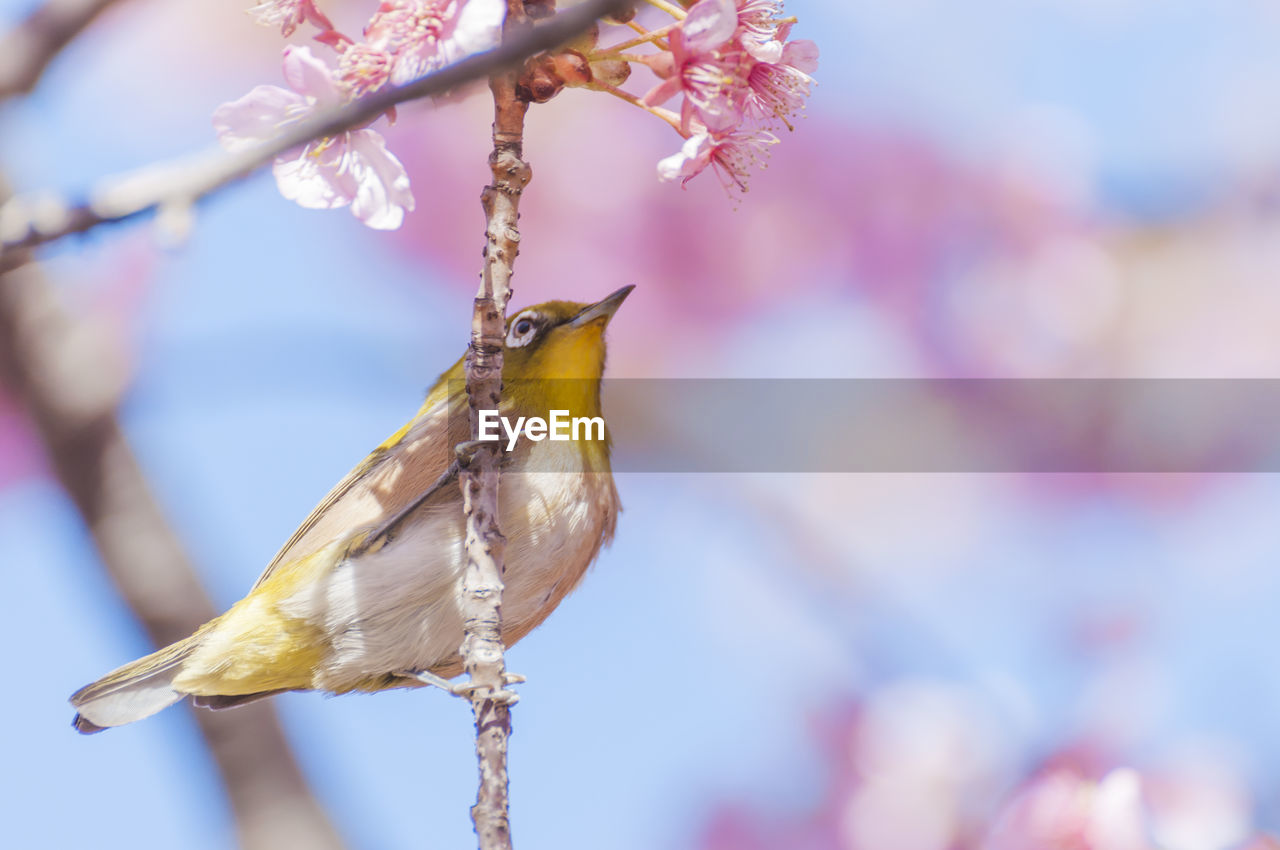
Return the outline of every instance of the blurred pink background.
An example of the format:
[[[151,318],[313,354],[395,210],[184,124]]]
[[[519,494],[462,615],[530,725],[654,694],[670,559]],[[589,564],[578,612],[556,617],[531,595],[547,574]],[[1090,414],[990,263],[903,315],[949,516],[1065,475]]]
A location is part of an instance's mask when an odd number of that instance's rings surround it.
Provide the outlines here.
[[[515,715],[512,821],[520,847],[914,850],[1048,848],[1220,850],[1277,846],[1280,738],[1275,731],[1280,486],[1273,475],[632,475],[618,476],[624,506],[617,541],[555,617],[511,653],[510,666],[530,677]],[[679,147],[670,128],[613,98],[574,90],[531,112],[525,147],[535,175],[524,204],[514,306],[552,298],[593,300],[627,283],[638,287],[609,330],[612,377],[1270,378],[1280,376],[1280,15],[1270,3],[1185,0],[788,2],[796,36],[817,41],[823,53],[810,108],[739,203],[705,174],[686,189],[656,182],[655,163]],[[117,350],[127,433],[219,604],[232,603],[325,489],[414,411],[423,389],[462,351],[479,262],[490,106],[482,96],[449,106],[406,106],[388,139],[411,175],[419,207],[396,234],[368,232],[344,212],[306,212],[281,199],[263,174],[202,206],[189,240],[164,249],[146,224],[116,226],[41,252],[72,309]],[[67,693],[148,647],[103,577],[19,410],[0,398],[0,538],[8,542],[4,658],[15,684],[0,714],[13,739],[4,795],[15,846],[226,846],[231,836],[225,803],[188,717],[177,711],[85,741],[70,732]],[[6,106],[0,152],[18,189],[81,190],[101,176],[212,144],[212,108],[279,76],[280,35],[253,26],[233,3],[123,3],[61,57],[34,97]],[[276,698],[300,761],[353,847],[468,846],[474,767],[465,708],[435,693],[332,699],[293,694]],[[327,4],[355,30],[369,3]],[[5,0],[10,23],[30,4]]]

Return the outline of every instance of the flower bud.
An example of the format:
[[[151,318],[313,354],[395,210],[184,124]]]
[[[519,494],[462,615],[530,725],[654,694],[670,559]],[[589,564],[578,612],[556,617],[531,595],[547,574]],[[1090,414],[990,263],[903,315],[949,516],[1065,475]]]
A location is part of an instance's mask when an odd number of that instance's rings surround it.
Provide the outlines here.
[[[592,80],[601,84],[614,87],[622,85],[629,78],[631,71],[630,63],[619,60],[601,60],[590,63],[589,69]]]
[[[586,59],[579,51],[567,51],[552,57],[553,68],[556,76],[568,86],[580,86],[588,84],[593,81],[593,72]]]
[[[546,54],[530,58],[516,81],[516,96],[522,100],[532,103],[542,103],[548,101],[562,90],[565,84],[556,72],[554,58]]]
[[[592,69],[585,57],[579,52],[570,50],[554,54],[541,54],[528,60],[516,83],[516,94],[520,99],[533,103],[545,102],[555,96],[566,86],[587,86],[593,81]]]

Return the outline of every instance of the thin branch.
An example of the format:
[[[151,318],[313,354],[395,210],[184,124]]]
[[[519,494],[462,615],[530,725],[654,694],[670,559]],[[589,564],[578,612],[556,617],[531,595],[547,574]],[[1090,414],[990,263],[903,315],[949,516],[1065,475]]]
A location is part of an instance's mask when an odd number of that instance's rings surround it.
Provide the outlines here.
[[[662,107],[655,107],[644,104],[640,98],[615,86],[604,83],[591,83],[590,88],[610,94],[663,120],[683,136],[686,132],[682,129],[679,117],[676,113]]]
[[[466,563],[461,597],[466,633],[460,650],[470,681],[470,699],[475,719],[479,785],[472,816],[480,850],[508,850],[512,847],[508,803],[507,747],[511,731],[510,706],[515,698],[507,689],[501,614],[506,541],[499,527],[499,451],[496,443],[479,442],[479,410],[499,408],[501,400],[506,307],[511,294],[510,281],[519,246],[518,209],[523,190],[531,178],[531,168],[522,158],[524,123],[527,104],[516,96],[517,69],[492,75],[490,85],[494,101],[493,148],[489,158],[493,182],[484,188],[481,198],[486,218],[486,242],[480,288],[474,303],[471,338],[465,365],[474,452],[460,477],[466,520]],[[504,37],[517,33],[526,23],[523,0],[509,0]]]
[[[166,521],[123,434],[115,410],[124,379],[110,365],[113,359],[92,345],[84,329],[68,316],[38,265],[31,263],[0,277],[0,378],[23,404],[44,445],[54,472],[91,533],[102,563],[121,595],[157,646],[183,638],[216,614],[177,538]],[[291,752],[273,707],[266,700],[229,712],[197,711],[194,717],[224,780],[243,849],[268,850],[289,846],[337,850],[343,845],[309,788]]]
[[[20,23],[0,38],[0,102],[33,90],[54,58],[80,33],[117,0],[47,0],[43,5],[35,9]]]
[[[470,82],[517,66],[529,57],[559,45],[587,30],[599,17],[631,7],[633,0],[589,0],[582,4],[519,31],[496,48],[468,58],[402,86],[385,88],[358,100],[320,112],[285,128],[279,137],[237,154],[214,151],[149,166],[104,180],[83,204],[72,204],[46,192],[13,199],[0,208],[0,274],[23,261],[21,251],[102,225],[165,209],[182,210],[215,191],[246,176],[288,150],[367,124],[393,107],[405,102],[443,94]]]
[[[598,55],[602,57],[613,57],[616,53],[649,43],[660,42],[681,24],[678,20],[670,24],[650,31],[638,26],[637,31],[643,33],[634,38],[599,49],[591,58],[593,59]]]

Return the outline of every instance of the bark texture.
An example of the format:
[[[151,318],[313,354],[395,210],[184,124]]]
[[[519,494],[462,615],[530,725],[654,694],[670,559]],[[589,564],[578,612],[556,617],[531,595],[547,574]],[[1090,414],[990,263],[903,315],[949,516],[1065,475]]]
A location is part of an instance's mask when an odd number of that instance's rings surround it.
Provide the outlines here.
[[[463,604],[466,632],[461,651],[472,688],[470,697],[476,724],[476,746],[479,769],[479,788],[472,816],[481,850],[505,850],[512,846],[508,807],[507,746],[511,731],[510,713],[511,695],[507,692],[501,626],[505,541],[499,526],[498,507],[500,451],[497,443],[472,442],[477,447],[463,471],[461,480],[467,524]],[[481,199],[486,218],[486,242],[480,288],[475,301],[466,370],[473,442],[479,440],[479,410],[498,409],[501,397],[506,308],[511,294],[510,281],[519,246],[518,212],[521,195],[531,176],[530,166],[521,158],[526,104],[516,96],[517,69],[492,76],[490,86],[494,100],[493,149],[489,159],[493,181],[483,190]],[[509,37],[528,26],[522,0],[510,0],[504,34]]]

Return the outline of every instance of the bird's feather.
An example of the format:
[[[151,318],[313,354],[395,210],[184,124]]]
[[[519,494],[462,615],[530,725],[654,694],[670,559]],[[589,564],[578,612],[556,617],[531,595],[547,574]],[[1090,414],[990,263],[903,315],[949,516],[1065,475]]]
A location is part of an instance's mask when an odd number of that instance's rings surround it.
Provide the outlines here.
[[[344,477],[313,510],[272,559],[255,584],[254,589],[263,584],[283,563],[312,553],[355,528],[379,525],[399,514],[406,506],[432,489],[453,460],[452,446],[469,437],[465,398],[450,400],[449,381],[462,379],[460,361],[437,380],[415,417],[375,449],[373,453]]]
[[[187,695],[173,687],[173,679],[178,675],[185,660],[195,650],[200,632],[123,666],[73,694],[69,701],[78,711],[73,723],[79,731],[89,733],[131,722],[152,715]]]
[[[274,556],[247,596],[188,638],[119,669],[73,695],[77,728],[84,733],[146,717],[189,694],[198,705],[222,709],[288,690],[316,690],[339,693],[422,685],[399,674],[420,669],[448,678],[461,672],[462,612],[459,601],[466,562],[466,525],[453,448],[472,436],[461,359],[440,377],[415,415],[333,488]],[[502,638],[509,647],[544,620],[579,581],[613,531],[619,506],[609,464],[608,437],[578,444],[530,439],[503,453],[499,508],[507,549]],[[501,403],[505,415],[544,416],[552,408],[599,416],[599,380],[604,367],[604,326],[630,287],[594,305],[548,301],[513,318],[524,335],[508,345],[503,375],[539,379],[509,382]]]

